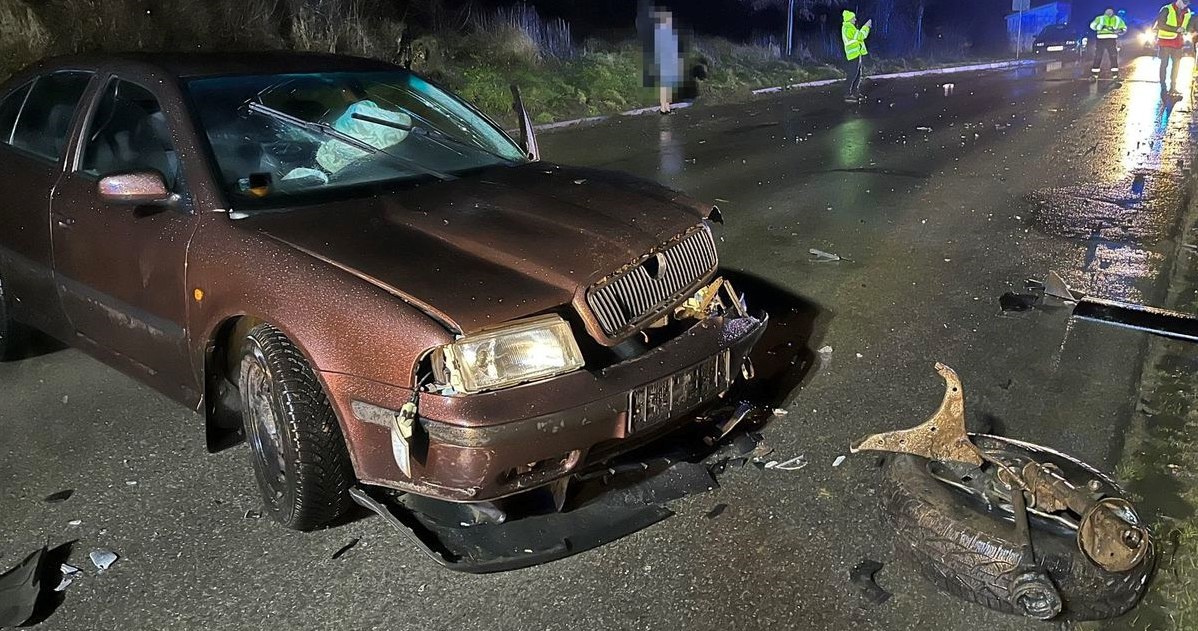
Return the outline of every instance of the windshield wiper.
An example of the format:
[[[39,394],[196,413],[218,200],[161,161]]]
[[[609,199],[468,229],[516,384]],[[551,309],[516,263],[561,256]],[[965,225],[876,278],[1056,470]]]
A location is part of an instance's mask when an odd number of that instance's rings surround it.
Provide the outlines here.
[[[453,175],[430,168],[415,161],[389,152],[374,146],[362,140],[338,130],[326,123],[308,121],[291,115],[257,102],[247,102],[248,111],[262,115],[330,137],[372,155],[381,155],[409,168],[445,181],[456,179]]]
[[[462,140],[431,126],[425,127],[403,123],[359,113],[352,113],[351,118],[362,121],[383,126],[402,131],[419,133],[431,139],[448,141],[456,145],[492,156],[506,163],[512,163],[514,160],[497,152],[470,142]],[[401,108],[404,113],[427,124],[421,117],[405,109]]]

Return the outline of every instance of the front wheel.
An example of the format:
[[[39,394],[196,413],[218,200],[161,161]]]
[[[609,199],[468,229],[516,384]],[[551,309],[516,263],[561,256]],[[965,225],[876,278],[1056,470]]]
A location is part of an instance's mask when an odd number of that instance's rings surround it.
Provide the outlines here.
[[[337,419],[321,386],[305,358],[283,333],[269,324],[261,324],[250,330],[244,341],[238,379],[243,420],[256,476],[263,498],[265,511],[283,526],[298,530],[310,530],[329,525],[349,508],[351,501],[348,490],[354,481],[352,466]]]
[[[925,577],[956,596],[999,611],[1022,614],[1012,597],[1012,576],[1021,556],[1021,543],[1016,536],[1008,507],[990,464],[982,468],[957,466],[908,455],[893,456],[885,467],[881,491],[885,516],[895,531],[897,553],[914,563]],[[1063,604],[1063,617],[1075,620],[1102,619],[1118,616],[1132,608],[1143,594],[1156,562],[1151,549],[1136,566],[1125,572],[1109,572],[1090,561],[1078,547],[1075,531],[1066,523],[1047,516],[1029,515],[1036,560],[1058,590]],[[992,436],[973,435],[975,445],[1011,466],[1032,461],[1054,465],[1070,480],[1093,480],[1109,497],[1124,495],[1115,482],[1093,467],[1064,454],[1038,446]]]

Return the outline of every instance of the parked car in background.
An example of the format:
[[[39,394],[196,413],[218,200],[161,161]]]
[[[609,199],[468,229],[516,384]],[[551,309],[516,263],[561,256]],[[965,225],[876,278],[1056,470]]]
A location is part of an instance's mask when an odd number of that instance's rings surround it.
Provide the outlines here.
[[[519,143],[462,99],[415,74],[386,63],[328,55],[264,53],[252,55],[96,55],[47,60],[17,74],[0,88],[0,353],[12,352],[18,321],[80,348],[203,415],[212,449],[246,436],[267,513],[287,527],[306,530],[329,524],[348,507],[350,486],[364,484],[456,502],[484,502],[555,483],[613,455],[664,438],[730,389],[766,324],[718,273],[714,207],[625,174],[540,163],[529,118],[516,98],[522,134]]]
[[[1033,44],[1033,53],[1037,55],[1067,58],[1075,58],[1084,54],[1088,48],[1090,36],[1076,27],[1066,24],[1056,24],[1045,27],[1035,38]]]

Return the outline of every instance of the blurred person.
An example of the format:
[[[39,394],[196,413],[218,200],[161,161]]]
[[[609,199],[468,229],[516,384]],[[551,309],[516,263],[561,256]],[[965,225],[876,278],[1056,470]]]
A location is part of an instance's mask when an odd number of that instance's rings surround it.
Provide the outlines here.
[[[645,50],[646,86],[658,88],[659,110],[662,115],[672,113],[671,105],[675,90],[681,85],[683,78],[683,64],[681,42],[672,14],[669,10],[655,6],[648,12],[647,21],[638,20]]]
[[[851,103],[859,103],[865,98],[860,89],[864,73],[864,62],[868,52],[865,42],[871,32],[872,20],[868,20],[861,28],[857,28],[857,17],[855,13],[848,10],[843,10],[842,39],[846,60],[844,68],[846,75],[846,90],[845,101]]]
[[[1119,77],[1118,44],[1118,38],[1128,30],[1126,22],[1116,14],[1114,7],[1108,6],[1102,15],[1097,16],[1090,24],[1090,29],[1096,32],[1096,50],[1092,68],[1092,80],[1099,80],[1101,73],[1101,68],[1104,55],[1110,60],[1112,78],[1117,81]]]
[[[1162,93],[1177,97],[1181,96],[1176,87],[1180,64],[1184,56],[1185,34],[1193,32],[1191,21],[1194,13],[1190,10],[1191,0],[1176,0],[1160,9],[1155,24],[1160,62],[1160,80]]]

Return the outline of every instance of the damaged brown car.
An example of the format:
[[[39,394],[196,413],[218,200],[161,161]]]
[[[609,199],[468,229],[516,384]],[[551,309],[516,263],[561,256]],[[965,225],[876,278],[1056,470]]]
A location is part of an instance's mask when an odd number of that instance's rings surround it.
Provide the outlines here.
[[[268,513],[285,526],[304,530],[328,524],[348,508],[351,488],[361,484],[462,503],[484,502],[562,481],[617,454],[667,435],[729,391],[766,324],[719,274],[711,207],[628,175],[542,164],[528,117],[516,98],[522,137],[517,142],[472,106],[419,76],[386,63],[334,56],[286,54],[225,55],[88,56],[47,60],[14,76],[0,90],[0,169],[6,200],[0,208],[0,355],[12,355],[26,327],[36,328],[108,363],[202,414],[212,450],[246,438]]]

